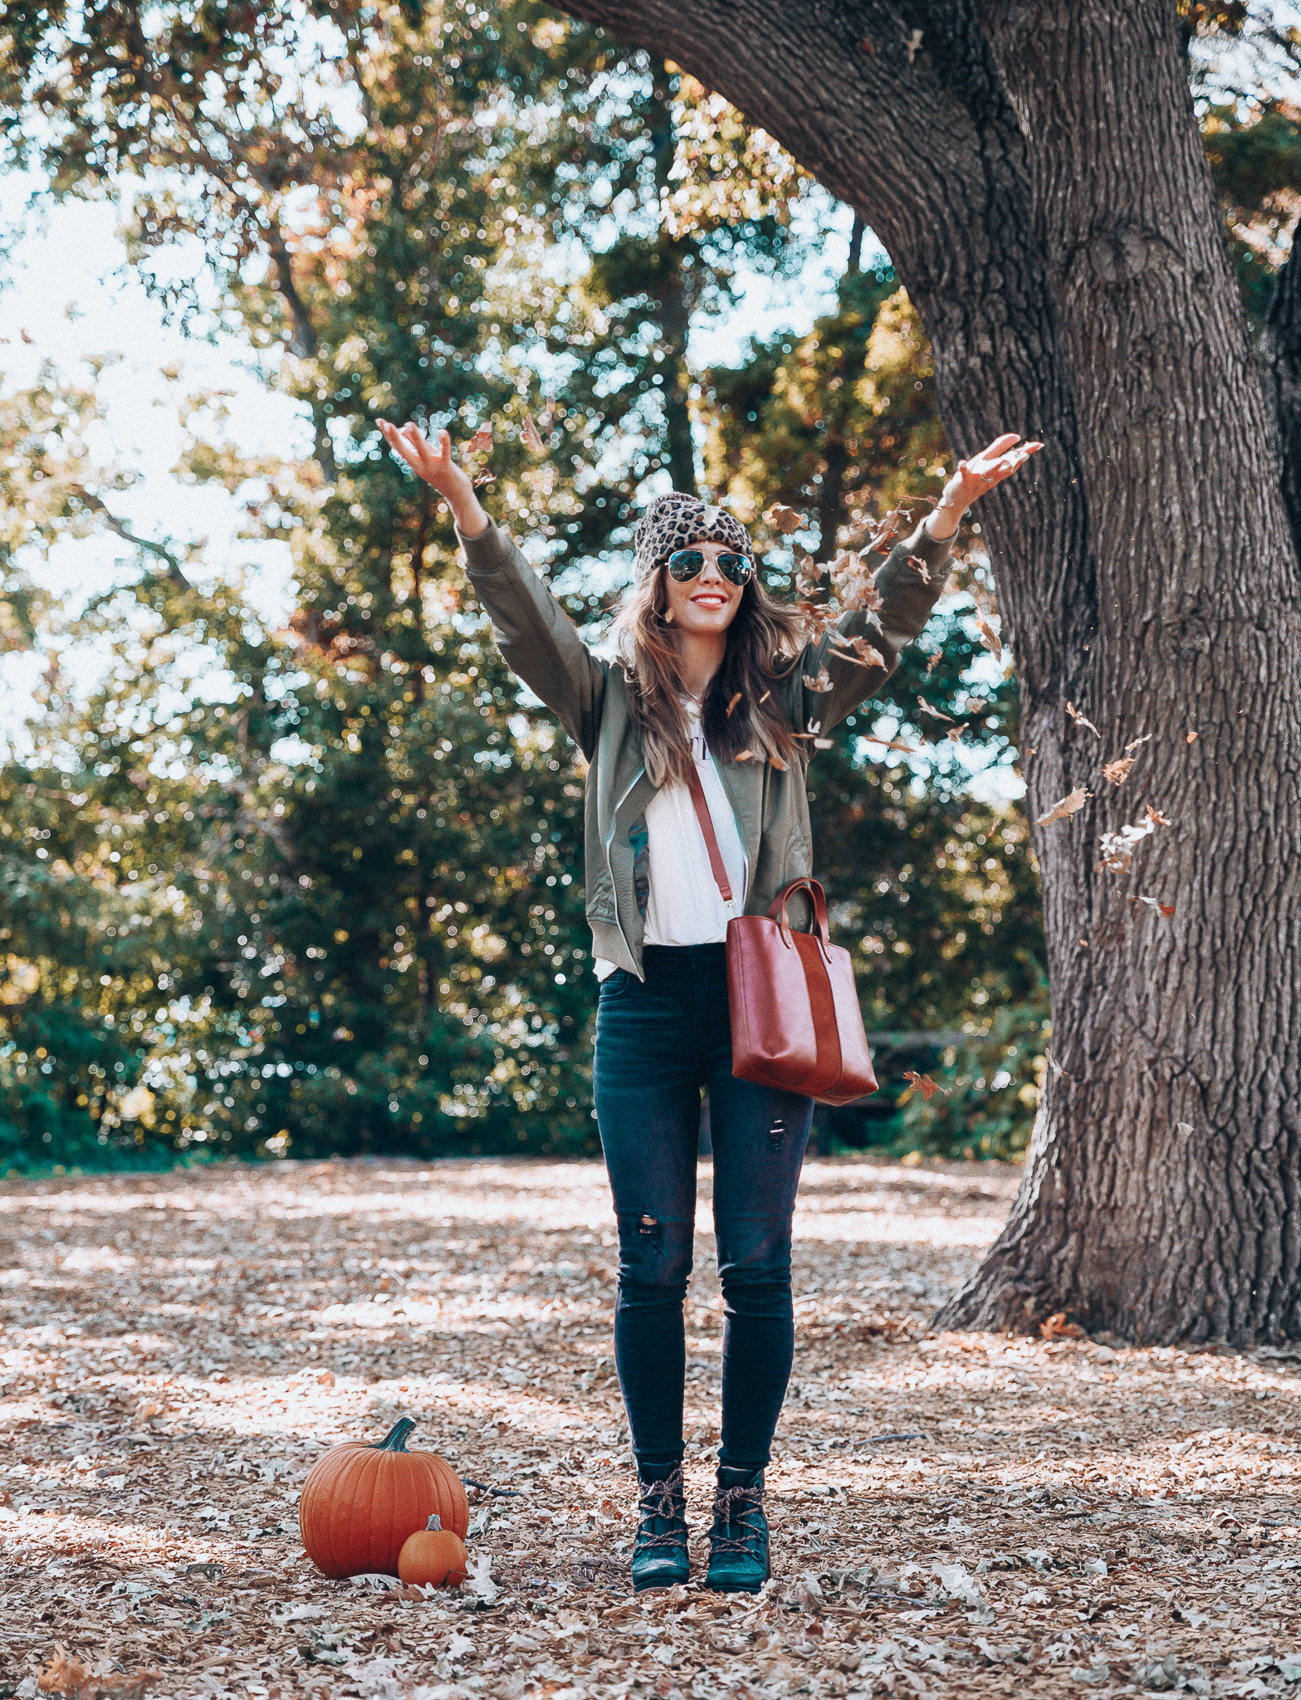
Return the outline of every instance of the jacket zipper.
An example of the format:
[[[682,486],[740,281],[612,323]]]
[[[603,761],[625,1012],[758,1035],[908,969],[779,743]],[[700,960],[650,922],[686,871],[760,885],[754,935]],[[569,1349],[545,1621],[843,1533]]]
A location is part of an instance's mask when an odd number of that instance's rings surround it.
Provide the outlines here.
[[[607,866],[615,901],[616,925],[628,956],[635,961],[631,947],[622,926],[618,902],[619,894],[614,874],[611,856],[613,838],[617,825],[618,812],[622,805],[645,773],[644,764],[638,771],[616,804],[613,813],[611,830],[607,837],[605,847]],[[645,978],[639,971],[638,978]]]

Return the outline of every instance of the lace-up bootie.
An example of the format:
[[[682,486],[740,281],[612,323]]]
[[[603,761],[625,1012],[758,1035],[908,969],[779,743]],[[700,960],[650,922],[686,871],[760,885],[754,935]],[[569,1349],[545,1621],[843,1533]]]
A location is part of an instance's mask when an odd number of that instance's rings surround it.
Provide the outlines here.
[[[664,1479],[641,1482],[639,1504],[639,1525],[635,1539],[631,1563],[633,1585],[636,1591],[657,1587],[670,1587],[688,1581],[690,1566],[682,1471],[680,1466]]]
[[[719,1592],[758,1592],[769,1575],[769,1532],[762,1505],[764,1486],[762,1469],[748,1470],[719,1465],[713,1524],[710,1536],[710,1557],[705,1586]]]

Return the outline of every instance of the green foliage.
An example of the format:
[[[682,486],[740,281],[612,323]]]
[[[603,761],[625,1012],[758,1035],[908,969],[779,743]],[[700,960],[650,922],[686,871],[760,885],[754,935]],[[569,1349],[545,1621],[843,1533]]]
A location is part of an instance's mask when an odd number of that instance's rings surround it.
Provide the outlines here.
[[[1046,1045],[1052,1027],[1047,1017],[1047,985],[1042,982],[1034,999],[1025,1003],[1005,1005],[997,1010],[987,1034],[967,1044],[946,1048],[939,1064],[927,1076],[939,1090],[930,1092],[912,1084],[901,1096],[902,1116],[895,1148],[901,1154],[1009,1159],[1022,1157],[1028,1145],[1047,1063]]]

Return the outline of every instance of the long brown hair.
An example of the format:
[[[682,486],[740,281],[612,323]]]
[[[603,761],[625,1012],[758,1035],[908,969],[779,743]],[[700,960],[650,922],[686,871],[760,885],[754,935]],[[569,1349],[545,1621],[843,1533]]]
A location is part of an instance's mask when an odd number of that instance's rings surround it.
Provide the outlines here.
[[[797,743],[773,691],[804,644],[802,617],[769,597],[755,572],[746,585],[729,628],[723,659],[702,704],[702,727],[710,750],[721,759],[734,760],[747,750],[759,758],[787,767],[797,756]],[[629,592],[616,621],[619,655],[629,682],[629,707],[639,729],[648,776],[658,786],[689,777],[691,756],[676,646],[665,613],[668,604],[663,565],[646,574]]]

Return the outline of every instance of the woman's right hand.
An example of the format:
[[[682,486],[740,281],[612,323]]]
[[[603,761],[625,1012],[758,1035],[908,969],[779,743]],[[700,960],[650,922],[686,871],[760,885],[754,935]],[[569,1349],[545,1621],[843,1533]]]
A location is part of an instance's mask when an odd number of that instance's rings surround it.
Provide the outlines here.
[[[491,521],[477,498],[471,478],[453,457],[450,433],[444,428],[437,433],[436,445],[429,442],[414,423],[408,423],[400,428],[382,419],[379,427],[390,448],[402,458],[420,478],[442,495],[450,507],[459,532],[467,538],[479,535],[488,528]]]

